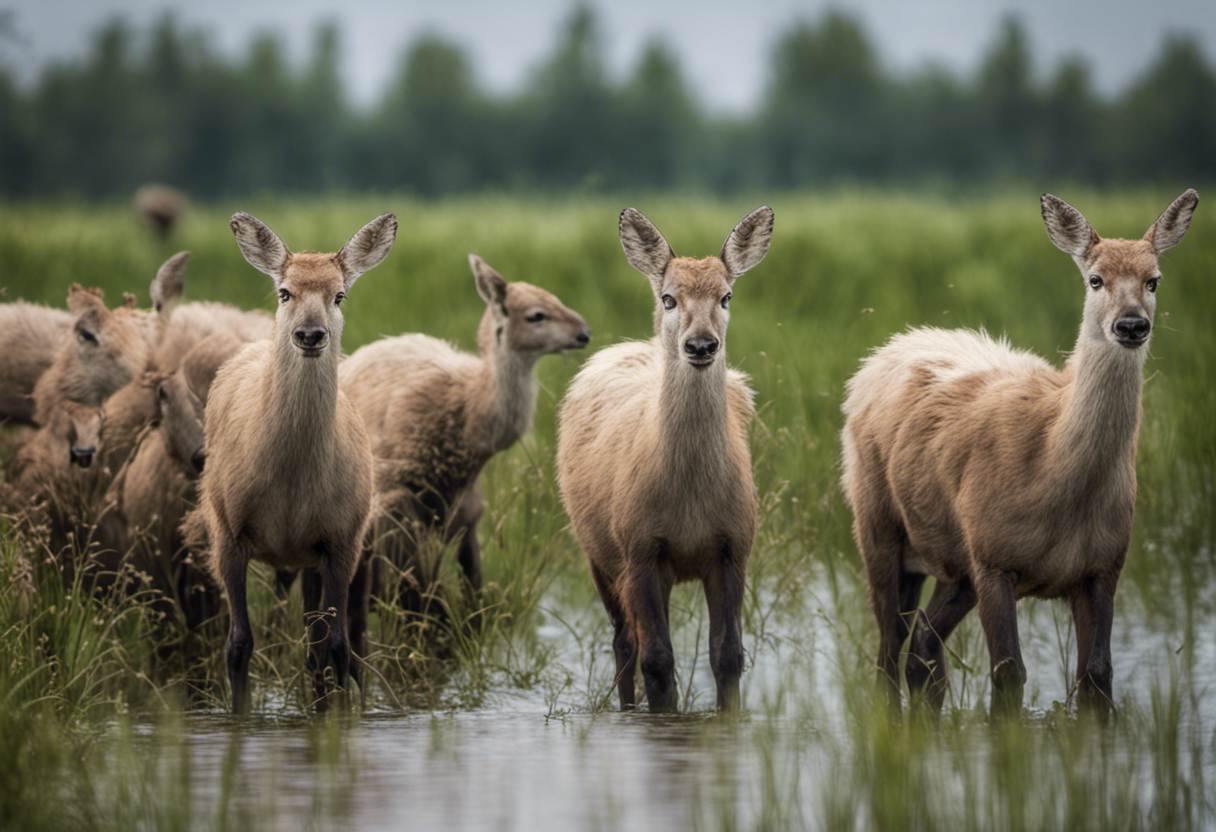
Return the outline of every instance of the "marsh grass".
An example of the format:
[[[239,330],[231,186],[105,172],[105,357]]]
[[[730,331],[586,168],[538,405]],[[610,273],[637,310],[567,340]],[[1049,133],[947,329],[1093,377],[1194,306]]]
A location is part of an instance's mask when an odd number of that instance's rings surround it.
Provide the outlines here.
[[[993,725],[986,719],[987,659],[980,628],[970,619],[950,641],[952,685],[943,719],[889,721],[871,685],[875,637],[837,468],[842,386],[862,355],[907,325],[984,326],[1059,362],[1075,340],[1083,291],[1074,268],[1044,237],[1033,192],[967,197],[845,192],[773,199],[778,223],[772,255],[736,286],[729,346],[730,362],[751,374],[760,413],[751,440],[763,519],[749,569],[743,719],[706,718],[714,694],[703,642],[708,624],[699,587],[678,586],[671,602],[681,708],[694,714],[669,720],[616,716],[609,626],[568,529],[553,477],[555,407],[581,353],[540,362],[541,395],[533,433],[491,463],[485,474],[487,512],[480,527],[486,588],[475,602],[461,592],[452,543],[428,542],[441,584],[433,611],[419,619],[377,602],[371,621],[365,708],[313,718],[300,591],[280,600],[269,573],[255,569],[250,596],[257,643],[252,669],[255,717],[241,724],[224,717],[223,621],[205,629],[196,653],[161,655],[151,598],[98,595],[64,581],[42,543],[6,527],[0,535],[0,754],[0,828],[250,828],[347,821],[388,822],[355,797],[350,772],[373,772],[387,762],[369,746],[404,720],[412,745],[392,751],[465,771],[497,750],[467,719],[525,713],[554,754],[572,755],[597,787],[575,819],[602,829],[661,817],[698,828],[1189,828],[1216,823],[1211,784],[1216,758],[1213,553],[1216,456],[1212,259],[1216,252],[1216,220],[1201,205],[1188,238],[1164,259],[1158,323],[1145,391],[1136,533],[1120,588],[1115,628],[1117,721],[1102,727],[1074,714],[1069,701],[1074,643],[1068,612],[1059,605],[1027,601],[1019,610],[1030,678],[1025,718]],[[382,334],[424,330],[470,348],[481,309],[463,254],[475,249],[507,277],[543,284],[589,320],[595,348],[650,331],[650,288],[623,261],[615,237],[616,202],[472,198],[431,203],[389,197],[297,202],[262,198],[195,210],[170,248],[159,248],[123,206],[28,204],[0,206],[0,269],[8,296],[59,304],[72,281],[145,295],[158,263],[179,247],[192,251],[186,295],[272,309],[271,284],[241,262],[224,220],[237,207],[261,215],[294,247],[336,248],[362,221],[389,207],[402,219],[394,254],[350,293],[344,346],[348,351]],[[659,196],[637,201],[682,254],[715,253],[731,224],[757,200],[720,203]],[[1066,194],[1104,234],[1138,236],[1174,193]],[[595,775],[617,756],[650,774],[634,778]],[[533,805],[511,804],[506,825],[537,816]],[[427,808],[419,791],[407,788],[406,820]]]

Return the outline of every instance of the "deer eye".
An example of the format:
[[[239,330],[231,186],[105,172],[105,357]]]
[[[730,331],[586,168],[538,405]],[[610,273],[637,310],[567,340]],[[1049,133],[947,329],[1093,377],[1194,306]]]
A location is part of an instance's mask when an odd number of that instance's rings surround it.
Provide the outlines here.
[[[526,316],[525,320],[530,323],[539,323],[545,320],[547,315],[542,311],[534,311]]]
[[[346,297],[345,293],[340,291],[335,296],[334,301],[335,305],[340,305],[344,301]]]
[[[663,294],[661,300],[663,305],[666,310],[673,310],[676,306],[676,301],[670,294]]]
[[[1146,287],[1150,293],[1156,293],[1158,286],[1160,278],[1156,277],[1152,277],[1146,281]]]
[[[721,300],[721,307],[724,309],[728,309],[730,301],[733,295],[729,292],[723,296]]]
[[[77,334],[78,340],[82,343],[97,345],[98,341],[97,336],[91,331],[87,329],[82,328],[77,330]]]
[[[291,292],[284,288],[280,288],[278,291],[278,296],[281,303],[286,303],[292,299],[292,295]]]
[[[1097,275],[1091,275],[1088,281],[1090,287],[1095,290],[1101,289],[1104,285],[1103,279]]]

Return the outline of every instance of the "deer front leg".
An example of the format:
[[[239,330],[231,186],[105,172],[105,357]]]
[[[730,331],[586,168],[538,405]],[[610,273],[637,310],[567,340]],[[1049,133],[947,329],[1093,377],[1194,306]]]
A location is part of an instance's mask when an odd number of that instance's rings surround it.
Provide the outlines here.
[[[709,642],[710,665],[715,679],[717,696],[717,707],[721,710],[736,710],[740,704],[740,682],[745,660],[741,634],[741,620],[745,583],[744,567],[730,543],[724,540],[720,551],[715,552],[704,577],[703,583],[710,623]]]
[[[246,714],[250,711],[249,676],[249,667],[254,645],[252,631],[248,615],[246,592],[247,561],[240,549],[231,541],[225,540],[216,542],[216,552],[229,608],[230,622],[228,640],[226,648],[226,662],[232,697],[232,709],[234,714]]]
[[[1085,580],[1070,599],[1077,636],[1077,687],[1080,705],[1105,714],[1113,709],[1113,673],[1110,647],[1117,575],[1102,575]]]
[[[991,712],[995,715],[1016,712],[1021,708],[1026,672],[1021,654],[1016,614],[1016,593],[1013,575],[989,567],[981,566],[975,570],[973,582],[977,598],[978,610],[990,655],[992,687]]]
[[[348,600],[350,618],[349,631],[349,639],[352,658],[350,669],[351,678],[359,687],[361,696],[365,702],[364,678],[361,663],[367,656],[366,636],[369,612],[369,601],[371,586],[371,565],[366,553],[360,560],[350,584]]]
[[[634,642],[638,650],[649,708],[653,712],[675,712],[677,705],[674,654],[670,637],[667,610],[667,602],[672,581],[667,573],[671,570],[661,562],[662,548],[658,541],[647,541],[626,554],[626,576],[624,584],[624,609],[634,632]]]

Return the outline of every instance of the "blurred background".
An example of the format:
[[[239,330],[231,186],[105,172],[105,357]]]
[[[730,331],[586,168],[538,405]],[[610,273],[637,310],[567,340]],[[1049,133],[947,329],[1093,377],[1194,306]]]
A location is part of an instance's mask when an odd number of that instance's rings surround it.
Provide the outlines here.
[[[178,0],[50,0],[0,8],[0,195],[128,196],[139,183],[160,180],[204,199],[264,192],[391,191],[430,196],[467,192],[610,192],[633,189],[729,192],[842,184],[951,188],[1019,182],[1040,185],[1200,184],[1216,175],[1216,13],[1209,2],[1027,2],[1005,7],[955,0],[927,5],[871,0],[840,9],[819,3],[640,2],[577,4],[558,0],[515,5],[467,0],[438,4],[375,2],[330,5],[319,0],[189,3]]]

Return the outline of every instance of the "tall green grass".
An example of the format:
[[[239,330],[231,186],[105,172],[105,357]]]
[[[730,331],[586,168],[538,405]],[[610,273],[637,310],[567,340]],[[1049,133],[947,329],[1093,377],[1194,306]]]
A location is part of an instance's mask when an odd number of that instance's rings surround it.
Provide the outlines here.
[[[1144,404],[1136,533],[1122,581],[1115,627],[1116,691],[1123,717],[1106,729],[1072,717],[1067,705],[1073,634],[1064,608],[1024,603],[1021,618],[1028,656],[1030,719],[991,728],[983,718],[987,657],[974,621],[954,636],[952,707],[939,725],[892,725],[872,706],[871,669],[876,640],[838,480],[839,407],[844,383],[865,353],[908,325],[984,327],[1059,362],[1076,338],[1084,287],[1073,265],[1045,239],[1034,192],[968,197],[841,192],[773,197],[777,226],[771,255],[736,285],[727,356],[753,378],[760,413],[751,442],[764,517],[749,568],[745,639],[751,666],[744,687],[751,718],[733,727],[710,721],[698,748],[717,767],[739,757],[756,762],[742,790],[690,794],[690,816],[701,828],[1006,826],[1011,828],[1203,826],[1216,819],[1209,791],[1216,744],[1210,651],[1214,578],[1216,295],[1209,266],[1216,254],[1216,217],[1201,205],[1187,239],[1166,257]],[[585,316],[593,331],[592,350],[625,338],[649,337],[652,301],[646,280],[627,266],[616,242],[616,201],[475,198],[430,202],[388,196],[299,202],[265,198],[194,209],[169,245],[158,245],[123,205],[0,204],[0,282],[8,296],[60,304],[71,281],[140,294],[169,253],[190,249],[186,296],[273,309],[271,282],[242,262],[225,223],[231,210],[249,210],[268,222],[294,248],[336,249],[359,225],[385,209],[398,213],[401,233],[390,259],[356,284],[345,307],[347,352],[384,334],[423,330],[471,349],[482,308],[463,255],[475,250],[509,278],[544,285]],[[158,661],[149,614],[139,599],[95,598],[63,584],[36,544],[6,531],[0,537],[0,745],[16,774],[0,778],[0,827],[198,826],[181,714],[223,709],[222,626],[195,662]],[[387,713],[495,709],[503,698],[519,697],[551,720],[606,732],[597,715],[614,706],[609,629],[562,511],[553,476],[555,406],[583,355],[574,353],[540,362],[541,393],[534,431],[485,471],[488,513],[481,527],[487,585],[476,627],[411,622],[381,604],[372,616],[368,709]],[[279,602],[262,573],[253,589],[255,710],[288,720],[309,710],[299,594]],[[658,196],[636,200],[681,254],[714,254],[733,223],[760,200],[720,202]],[[683,708],[704,709],[713,701],[705,653],[706,622],[700,590],[681,586],[672,601]],[[1162,192],[1064,193],[1105,236],[1139,236],[1175,194]],[[221,777],[217,802],[204,807],[202,826],[276,818],[273,802],[251,818]],[[341,719],[300,724],[335,767],[352,749]],[[455,591],[446,593],[455,622],[470,620],[473,612]],[[132,721],[155,725],[156,742],[142,741]]]

